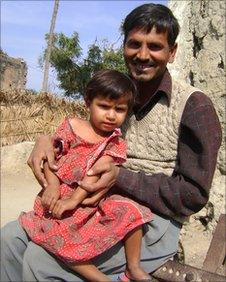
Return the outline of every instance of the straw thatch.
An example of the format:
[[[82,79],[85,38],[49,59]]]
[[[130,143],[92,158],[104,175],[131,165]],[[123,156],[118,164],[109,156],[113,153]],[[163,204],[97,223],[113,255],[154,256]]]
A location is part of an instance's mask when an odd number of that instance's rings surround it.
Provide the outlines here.
[[[51,94],[44,93],[34,94],[28,91],[24,91],[12,90],[14,91],[0,92],[1,110],[1,146],[9,145],[25,141],[35,141],[36,137],[42,134],[50,134],[54,132],[56,128],[65,116],[69,116],[76,115],[85,118],[88,116],[83,102],[70,102],[64,99],[55,97]]]

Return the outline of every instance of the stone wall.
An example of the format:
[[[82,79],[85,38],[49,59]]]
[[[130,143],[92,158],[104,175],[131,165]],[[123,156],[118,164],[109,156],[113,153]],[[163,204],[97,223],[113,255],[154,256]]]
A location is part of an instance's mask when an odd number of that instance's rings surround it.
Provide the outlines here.
[[[225,176],[226,172],[225,155],[225,65],[225,1],[199,0],[200,1],[189,0],[183,1],[169,0],[168,6],[177,18],[181,27],[181,31],[177,41],[178,43],[178,50],[175,62],[169,66],[170,71],[173,75],[190,83],[196,87],[203,90],[212,100],[219,117],[222,126],[223,136],[223,142],[219,154],[218,163],[211,191],[209,207],[213,207],[212,213],[214,218],[211,225],[215,226],[214,221],[218,219],[220,213],[225,213]],[[195,217],[209,217],[207,208],[200,212],[201,215]]]
[[[0,86],[1,90],[9,90],[11,89],[24,90],[26,85],[27,67],[27,66],[24,60],[19,58],[13,58],[3,53],[0,53],[0,61],[1,65],[0,70]]]

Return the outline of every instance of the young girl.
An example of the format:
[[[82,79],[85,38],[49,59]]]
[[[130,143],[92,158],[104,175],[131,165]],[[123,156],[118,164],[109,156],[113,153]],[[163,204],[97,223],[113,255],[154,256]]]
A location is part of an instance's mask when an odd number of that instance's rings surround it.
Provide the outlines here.
[[[77,117],[66,118],[56,131],[54,141],[61,150],[57,157],[59,169],[55,174],[49,169],[47,163],[43,164],[48,184],[38,195],[35,201],[34,210],[20,215],[19,220],[30,239],[58,257],[72,269],[90,281],[109,281],[108,277],[98,270],[92,263],[91,259],[115,245],[120,239],[124,241],[127,264],[124,278],[136,280],[147,279],[151,278],[140,266],[140,253],[142,233],[142,224],[151,220],[152,215],[149,209],[121,195],[109,193],[94,207],[83,206],[82,201],[87,197],[88,193],[77,185],[85,176],[92,183],[98,180],[96,176],[89,177],[85,175],[95,162],[104,158],[117,165],[121,165],[126,159],[126,143],[121,137],[120,128],[133,104],[136,89],[129,77],[115,70],[104,70],[97,73],[88,84],[85,99],[86,104],[90,114],[89,120],[84,120]]]

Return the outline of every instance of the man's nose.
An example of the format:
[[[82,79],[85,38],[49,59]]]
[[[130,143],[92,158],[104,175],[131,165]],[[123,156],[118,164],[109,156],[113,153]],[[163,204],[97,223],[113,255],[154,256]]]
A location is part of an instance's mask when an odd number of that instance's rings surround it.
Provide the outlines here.
[[[144,61],[150,59],[150,55],[148,47],[146,45],[142,45],[139,49],[137,54],[137,58],[140,60]]]

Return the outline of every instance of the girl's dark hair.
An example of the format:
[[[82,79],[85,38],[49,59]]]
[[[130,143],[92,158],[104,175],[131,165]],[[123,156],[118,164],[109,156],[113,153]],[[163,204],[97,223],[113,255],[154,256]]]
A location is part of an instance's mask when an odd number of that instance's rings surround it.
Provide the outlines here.
[[[129,100],[129,110],[133,106],[137,90],[135,84],[129,76],[118,71],[114,70],[110,70],[101,70],[95,73],[95,74],[92,78],[87,85],[84,99],[92,103],[93,99],[98,96],[108,97],[110,99],[116,100],[124,96],[128,96]]]
[[[154,26],[157,33],[163,33],[167,32],[168,38],[168,43],[170,47],[174,46],[177,37],[179,33],[180,28],[179,24],[177,20],[170,9],[164,5],[158,4],[154,4],[146,4],[139,6],[130,12],[127,16],[122,26],[122,30],[124,34],[124,42],[125,44],[129,32],[135,28],[143,29],[147,32],[151,31]]]

